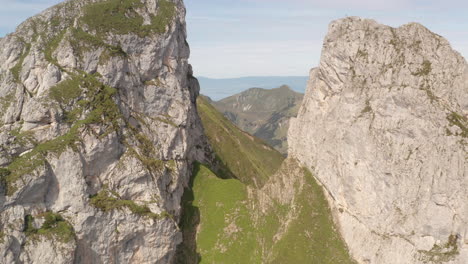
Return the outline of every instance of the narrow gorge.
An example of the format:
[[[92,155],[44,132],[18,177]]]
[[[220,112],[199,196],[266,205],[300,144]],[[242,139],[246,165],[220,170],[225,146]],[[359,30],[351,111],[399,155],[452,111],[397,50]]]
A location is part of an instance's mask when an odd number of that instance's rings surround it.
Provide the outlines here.
[[[352,17],[333,21],[325,38],[319,66],[311,70],[305,97],[285,87],[271,91],[255,89],[227,99],[217,105],[199,94],[200,87],[189,62],[185,6],[183,0],[67,0],[26,20],[12,33],[0,38],[0,188],[0,263],[159,263],[195,264],[200,263],[289,263],[352,264],[437,263],[466,264],[468,260],[468,171],[467,167],[468,105],[468,66],[465,60],[445,39],[415,22],[394,29],[371,20]],[[239,119],[236,125],[248,127],[266,142],[238,128],[223,113]]]

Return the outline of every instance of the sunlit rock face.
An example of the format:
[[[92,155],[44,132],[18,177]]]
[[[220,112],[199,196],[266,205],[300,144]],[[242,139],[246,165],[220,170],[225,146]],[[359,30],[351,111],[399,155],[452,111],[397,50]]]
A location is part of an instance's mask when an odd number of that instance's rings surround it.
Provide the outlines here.
[[[351,17],[332,22],[325,40],[319,67],[311,71],[310,79],[305,97],[297,118],[292,121],[289,133],[289,155],[298,159],[313,171],[326,190],[334,211],[335,218],[354,258],[360,263],[468,263],[468,168],[467,164],[468,108],[468,69],[466,61],[459,53],[453,50],[444,38],[415,23],[393,28],[379,24],[375,21]]]
[[[172,261],[176,247],[183,239],[177,224],[180,215],[180,199],[189,179],[193,161],[203,157],[202,130],[196,110],[195,102],[199,88],[188,63],[189,49],[186,41],[185,8],[181,0],[118,0],[95,1],[71,0],[53,7],[21,24],[15,32],[0,39],[0,171],[1,181],[0,204],[0,263],[167,263]]]

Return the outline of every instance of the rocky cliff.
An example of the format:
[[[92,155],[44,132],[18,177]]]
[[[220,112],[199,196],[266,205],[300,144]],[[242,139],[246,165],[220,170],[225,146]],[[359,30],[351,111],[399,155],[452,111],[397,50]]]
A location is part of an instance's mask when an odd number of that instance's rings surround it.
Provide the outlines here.
[[[468,66],[463,57],[451,48],[448,42],[440,36],[415,23],[393,28],[379,24],[375,21],[356,18],[347,18],[332,22],[325,40],[319,67],[311,72],[310,79],[305,97],[297,118],[291,122],[289,134],[289,154],[311,169],[326,190],[342,234],[349,247],[351,253],[359,263],[468,263],[468,168],[467,164],[468,108]]]
[[[21,24],[14,33],[0,39],[0,163],[1,188],[0,199],[0,263],[169,263],[173,258],[176,246],[183,238],[177,224],[180,215],[180,199],[190,177],[192,161],[203,156],[199,139],[203,132],[194,106],[199,87],[188,64],[189,48],[186,41],[185,10],[182,0],[71,0],[51,8]]]

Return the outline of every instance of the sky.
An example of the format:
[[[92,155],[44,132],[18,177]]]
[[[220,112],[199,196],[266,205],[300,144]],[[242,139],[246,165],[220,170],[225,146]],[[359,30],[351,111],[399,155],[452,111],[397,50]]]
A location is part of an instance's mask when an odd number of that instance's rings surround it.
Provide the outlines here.
[[[185,0],[187,11],[187,21],[188,39],[191,49],[190,62],[193,66],[195,75],[216,78],[232,78],[246,76],[306,76],[311,68],[317,66],[319,62],[322,43],[327,31],[330,21],[348,16],[357,16],[374,19],[381,23],[396,27],[411,22],[419,22],[434,32],[447,38],[455,49],[468,58],[468,1],[462,0],[295,0]],[[57,0],[0,0],[0,36],[13,32],[16,26],[25,19],[61,1]]]

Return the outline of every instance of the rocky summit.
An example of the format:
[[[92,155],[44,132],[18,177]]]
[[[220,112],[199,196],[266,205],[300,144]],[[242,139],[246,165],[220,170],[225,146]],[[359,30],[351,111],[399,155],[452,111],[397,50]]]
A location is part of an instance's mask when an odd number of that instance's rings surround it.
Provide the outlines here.
[[[339,227],[353,257],[360,263],[468,263],[468,205],[467,201],[468,185],[467,147],[468,127],[468,66],[463,57],[451,48],[447,40],[416,23],[412,23],[396,28],[379,24],[372,20],[351,17],[332,22],[324,42],[319,68],[311,71],[309,85],[297,118],[291,121],[289,133],[289,154],[311,169],[325,189]]]
[[[0,205],[0,263],[168,263],[173,259],[176,247],[183,238],[177,222],[181,214],[180,203],[184,188],[188,184],[194,159],[203,160],[201,140],[202,130],[196,110],[195,103],[199,88],[188,63],[189,49],[186,41],[185,8],[182,1],[176,0],[122,0],[70,0],[53,7],[21,24],[15,32],[0,39],[0,167],[1,184]]]

